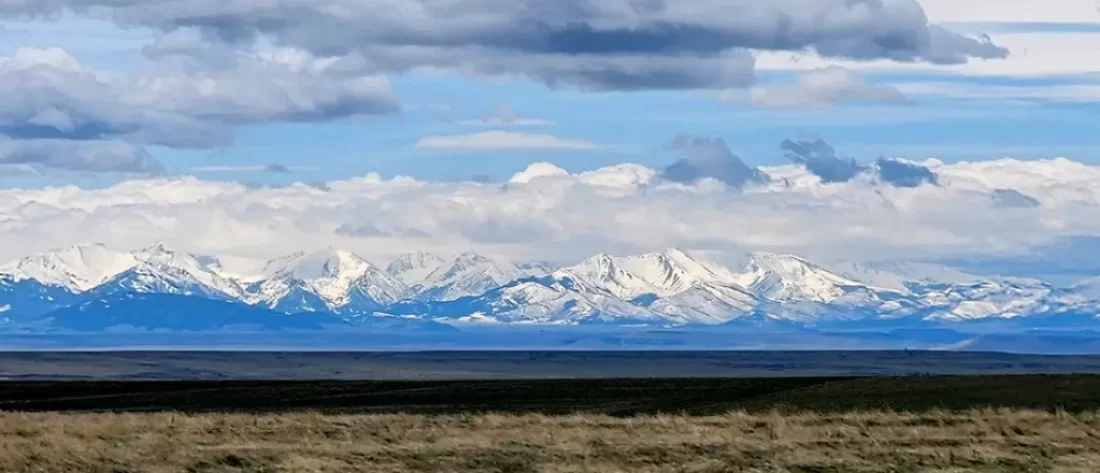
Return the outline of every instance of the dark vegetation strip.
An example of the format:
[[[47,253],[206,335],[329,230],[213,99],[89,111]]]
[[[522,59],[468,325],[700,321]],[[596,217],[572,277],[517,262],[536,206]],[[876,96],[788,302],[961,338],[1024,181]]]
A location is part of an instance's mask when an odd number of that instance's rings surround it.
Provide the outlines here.
[[[638,379],[483,381],[116,381],[0,382],[0,411],[91,411],[288,412],[308,410],[343,412],[416,413],[450,414],[461,413],[588,413],[618,415],[669,413],[703,415],[738,410],[761,412],[775,410],[833,412],[874,409],[879,410],[919,411],[936,409],[959,410],[1002,407],[1079,412],[1100,410],[1100,375],[1023,375],[1019,376],[943,376],[745,379]]]

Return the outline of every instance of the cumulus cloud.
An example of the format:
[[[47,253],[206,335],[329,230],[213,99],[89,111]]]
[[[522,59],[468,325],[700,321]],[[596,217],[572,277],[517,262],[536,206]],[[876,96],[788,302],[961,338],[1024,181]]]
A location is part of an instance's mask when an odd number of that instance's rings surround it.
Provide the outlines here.
[[[386,179],[373,175],[315,185],[302,184],[253,188],[235,183],[186,178],[132,180],[105,188],[83,189],[72,186],[41,189],[0,191],[0,259],[9,259],[55,247],[92,242],[137,249],[159,240],[192,252],[263,258],[329,246],[346,247],[380,261],[411,250],[451,252],[469,249],[521,259],[575,260],[595,253],[647,251],[675,246],[700,249],[748,249],[797,254],[812,258],[865,260],[1023,254],[1070,236],[1100,236],[1100,168],[1066,160],[1028,161],[1005,160],[993,163],[916,163],[937,175],[938,186],[898,187],[869,178],[824,185],[799,165],[765,167],[766,174],[785,177],[738,190],[723,186],[669,182],[660,178],[659,171],[636,165],[622,165],[574,175],[549,165],[537,165],[511,179],[505,187],[468,182],[428,182],[405,178]],[[1042,201],[1042,206],[1003,206],[993,197],[1007,188]]]
[[[842,67],[833,66],[805,72],[792,84],[786,84],[755,87],[750,91],[750,100],[753,105],[772,108],[828,108],[844,102],[900,104],[906,102],[906,97],[898,88],[890,85],[870,84],[864,75]]]
[[[19,165],[34,167],[55,168],[78,171],[152,174],[163,172],[164,166],[141,147],[118,141],[76,141],[52,139],[18,140],[0,139],[0,164]]]
[[[68,8],[79,13],[94,14],[127,25],[144,25],[170,32],[193,27],[207,37],[230,43],[251,43],[262,37],[327,56],[361,53],[364,67],[388,71],[403,71],[416,68],[437,68],[489,75],[525,75],[550,85],[593,89],[724,88],[751,84],[754,62],[747,50],[812,51],[825,57],[957,64],[972,58],[1002,58],[1008,52],[987,39],[963,36],[931,24],[917,0],[577,0],[557,2],[502,2],[495,0],[460,0],[442,3],[429,0],[387,0],[371,2],[294,0],[275,2],[248,0],[227,4],[197,0],[53,0],[46,2],[5,2],[0,13],[44,15]]]
[[[415,144],[415,148],[434,150],[467,151],[500,151],[543,150],[603,150],[605,146],[590,141],[566,138],[548,134],[525,133],[501,131],[487,131],[473,134],[431,136],[423,138]]]
[[[684,157],[663,170],[661,175],[665,180],[690,184],[706,178],[714,179],[736,188],[741,188],[749,184],[766,182],[769,178],[757,169],[747,165],[731,151],[724,140],[703,138],[690,135],[682,135],[677,137],[668,145],[669,149],[679,152]]]
[[[386,78],[379,76],[346,75],[335,70],[335,61],[290,50],[251,55],[233,53],[233,63],[224,69],[205,69],[189,72],[164,72],[130,76],[117,76],[86,68],[62,49],[21,48],[12,57],[0,58],[0,87],[8,92],[0,105],[0,134],[10,138],[24,150],[32,149],[39,165],[79,170],[111,169],[120,166],[120,144],[80,144],[76,142],[129,141],[130,162],[155,167],[139,145],[158,145],[180,148],[205,148],[230,144],[236,126],[284,121],[307,122],[396,112],[397,105]],[[64,148],[83,150],[74,156],[46,156],[43,152],[53,149],[61,150],[58,140],[73,141]],[[99,156],[108,161],[101,164],[86,162]]]

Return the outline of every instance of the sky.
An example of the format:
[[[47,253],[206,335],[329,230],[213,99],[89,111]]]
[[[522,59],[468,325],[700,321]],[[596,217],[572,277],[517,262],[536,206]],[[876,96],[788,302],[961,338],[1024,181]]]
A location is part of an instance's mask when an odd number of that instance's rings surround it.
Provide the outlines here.
[[[1021,261],[1098,236],[1089,217],[1098,208],[1100,151],[1100,7],[1095,0],[500,0],[0,0],[0,190],[0,260],[57,247],[95,241],[131,247],[165,239],[194,251],[232,252],[260,258],[309,246],[340,244],[382,258],[421,248],[449,251],[470,247],[525,258],[576,258],[592,252],[633,252],[672,246],[760,249],[837,257]]]

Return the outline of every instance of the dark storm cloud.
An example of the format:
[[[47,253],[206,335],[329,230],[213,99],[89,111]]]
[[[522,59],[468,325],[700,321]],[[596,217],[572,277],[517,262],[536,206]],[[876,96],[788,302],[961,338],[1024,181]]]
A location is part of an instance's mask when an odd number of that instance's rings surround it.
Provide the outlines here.
[[[788,159],[803,166],[811,173],[821,178],[823,183],[847,182],[868,168],[859,164],[853,159],[838,156],[835,149],[822,139],[818,138],[812,141],[798,141],[786,140],[781,143],[781,148]]]
[[[713,178],[733,187],[741,188],[749,184],[767,182],[768,177],[756,168],[748,166],[737,156],[733,154],[724,140],[703,138],[689,135],[680,135],[669,144],[668,148],[679,152],[684,157],[663,170],[661,177],[670,181],[684,183],[693,183],[705,178]]]
[[[476,73],[526,75],[551,85],[601,89],[713,88],[746,85],[752,76],[753,60],[740,50],[813,51],[827,57],[863,60],[884,59],[954,64],[977,58],[1003,58],[1009,53],[986,38],[962,36],[930,23],[916,0],[552,0],[381,0],[366,2],[335,0],[236,0],[228,3],[203,0],[0,0],[0,13],[48,14],[64,7],[130,25],[144,25],[164,30],[195,29],[204,32],[203,37],[231,43],[251,42],[261,35],[273,37],[279,44],[304,48],[321,55],[363,54],[363,66],[395,71],[424,66],[454,68]]]

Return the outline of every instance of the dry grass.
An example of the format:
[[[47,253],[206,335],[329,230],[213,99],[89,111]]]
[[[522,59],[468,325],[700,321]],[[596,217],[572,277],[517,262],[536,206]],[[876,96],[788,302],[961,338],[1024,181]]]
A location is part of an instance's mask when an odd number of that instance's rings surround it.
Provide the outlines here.
[[[742,413],[704,417],[666,416],[619,418],[597,416],[485,415],[424,416],[416,415],[329,415],[310,413],[258,415],[234,414],[38,414],[0,413],[0,472],[327,472],[775,472],[1100,472],[1100,414],[1075,414],[1012,410],[981,410],[967,412],[813,414],[803,413],[758,415]]]

